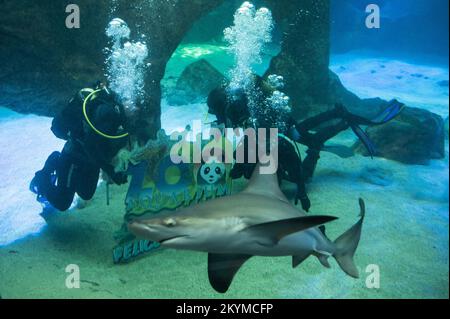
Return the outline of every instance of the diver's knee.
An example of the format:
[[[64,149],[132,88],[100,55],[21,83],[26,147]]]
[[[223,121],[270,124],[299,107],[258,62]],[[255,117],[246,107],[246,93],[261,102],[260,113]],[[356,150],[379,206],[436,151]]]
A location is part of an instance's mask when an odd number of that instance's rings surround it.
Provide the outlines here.
[[[44,165],[44,167],[42,171],[49,172],[54,171],[56,168],[58,164],[60,159],[61,153],[57,151],[55,151],[48,157]]]
[[[92,191],[81,191],[77,192],[78,196],[82,199],[86,201],[91,200],[93,197],[95,193],[96,188]]]
[[[70,199],[65,199],[60,201],[54,202],[50,202],[52,205],[54,207],[60,211],[67,211],[71,206],[73,201],[73,197]]]

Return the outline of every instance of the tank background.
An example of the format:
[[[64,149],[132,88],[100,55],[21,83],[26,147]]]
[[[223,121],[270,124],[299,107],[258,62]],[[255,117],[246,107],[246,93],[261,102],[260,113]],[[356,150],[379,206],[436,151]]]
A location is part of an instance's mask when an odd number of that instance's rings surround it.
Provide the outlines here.
[[[449,46],[449,21],[448,17],[449,7],[449,0],[379,0],[370,2],[365,0],[331,0],[332,21],[331,28],[331,53],[336,54],[344,53],[354,50],[366,51],[370,50],[382,53],[384,57],[398,57],[414,59],[418,59],[422,62],[442,63],[448,66]],[[374,3],[379,5],[381,10],[381,29],[376,29],[361,28],[367,16],[365,9],[368,3]]]

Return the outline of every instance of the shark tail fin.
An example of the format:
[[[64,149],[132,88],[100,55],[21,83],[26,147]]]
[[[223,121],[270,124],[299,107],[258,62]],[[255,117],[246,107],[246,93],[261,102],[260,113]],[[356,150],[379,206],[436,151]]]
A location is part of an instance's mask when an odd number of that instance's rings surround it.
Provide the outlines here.
[[[345,273],[352,277],[357,278],[359,277],[359,273],[357,268],[354,262],[353,258],[357,248],[360,240],[362,227],[365,215],[365,205],[364,201],[360,197],[359,202],[361,213],[361,217],[359,221],[343,234],[334,242],[336,246],[336,251],[334,255],[333,255],[339,265]]]

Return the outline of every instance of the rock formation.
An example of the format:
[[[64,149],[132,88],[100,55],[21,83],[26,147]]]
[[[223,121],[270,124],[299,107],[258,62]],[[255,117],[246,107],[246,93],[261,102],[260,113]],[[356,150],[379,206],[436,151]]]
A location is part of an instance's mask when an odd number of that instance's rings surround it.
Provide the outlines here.
[[[438,115],[422,109],[407,107],[396,119],[384,125],[380,126],[371,127],[366,130],[366,133],[376,146],[377,156],[386,158],[409,164],[427,164],[430,159],[441,159],[445,157],[445,137],[444,120]],[[355,147],[357,152],[367,155],[365,148],[358,142]]]
[[[329,57],[330,45],[329,41],[330,25],[330,2],[326,0],[300,0],[294,1],[283,0],[271,2],[275,20],[281,25],[283,33],[281,53],[273,59],[266,75],[275,74],[283,76],[286,84],[285,91],[292,101],[294,116],[298,118],[303,118],[329,108],[329,100],[328,96],[329,88]]]
[[[2,83],[0,90],[0,104],[21,112],[53,116],[77,90],[104,76],[104,57],[103,50],[107,44],[107,39],[104,33],[105,28],[110,19],[117,16],[127,21],[133,31],[144,34],[149,45],[151,67],[146,79],[147,102],[139,117],[144,120],[152,136],[160,127],[160,105],[161,93],[160,82],[164,75],[166,64],[174,51],[197,20],[221,4],[225,0],[167,0],[135,1],[115,0],[117,10],[111,15],[112,1],[104,0],[95,1],[83,0],[77,1],[81,14],[81,29],[67,29],[64,24],[66,16],[65,9],[66,3],[57,1],[47,0],[32,2],[25,0],[7,1],[1,9],[9,13],[0,17],[0,42],[8,44],[0,46],[0,58],[8,63],[0,72]],[[329,7],[328,0],[268,0],[262,2],[273,10],[275,19],[287,33],[282,52],[274,62],[271,71],[281,73],[290,69],[287,79],[291,84],[295,104],[307,108],[318,101],[322,102],[323,92],[326,88],[328,76],[328,49]],[[308,104],[303,101],[314,101]]]
[[[161,87],[160,82],[164,76],[166,65],[172,55],[196,21],[228,0],[148,0],[144,1],[108,0],[77,0],[81,14],[81,29],[68,29],[65,25],[67,2],[50,0],[33,1],[16,0],[2,2],[2,11],[8,13],[0,16],[0,57],[2,64],[0,71],[0,105],[21,112],[52,116],[67,103],[76,91],[104,77],[104,49],[108,43],[105,33],[106,26],[114,16],[126,20],[133,32],[132,38],[139,34],[144,34],[150,50],[149,61],[151,65],[145,79],[146,102],[138,114],[139,124],[148,137],[154,136],[161,125]],[[257,5],[265,5],[272,10],[274,18],[282,33],[281,51],[272,61],[266,75],[273,74],[283,75],[286,83],[285,93],[291,97],[295,118],[300,119],[330,108],[334,102],[342,102],[353,112],[370,117],[387,103],[379,99],[362,100],[344,88],[336,75],[329,71],[330,0],[260,0]],[[401,134],[415,137],[407,143],[417,143],[419,148],[423,146],[418,131],[425,133],[425,128],[411,116],[411,120],[398,121],[386,126],[367,130],[377,143],[378,135],[384,144],[386,135]],[[421,152],[413,158],[434,157],[442,153],[440,140],[430,150]],[[392,158],[400,156],[402,161],[411,162],[411,158],[384,150],[380,155]],[[432,130],[434,139],[440,136],[436,130]],[[388,148],[392,139],[388,139],[383,147]],[[114,2],[116,9],[112,14],[111,7]],[[430,114],[430,123],[437,123]],[[410,119],[409,112],[404,116]],[[231,5],[221,7],[230,9]]]
[[[211,91],[217,87],[222,85],[228,80],[220,72],[204,59],[201,59],[187,66],[177,81],[175,89],[168,97],[168,102],[171,104],[178,105],[191,103],[205,101]]]
[[[160,80],[163,78],[166,64],[186,33],[199,18],[220,4],[224,0],[165,0],[137,1],[115,0],[117,10],[111,15],[112,1],[106,0],[93,1],[87,0],[77,0],[81,15],[81,27],[77,29],[68,29],[65,25],[67,2],[48,0],[37,1],[17,0],[2,4],[2,10],[9,13],[0,17],[0,59],[9,63],[3,63],[0,72],[0,104],[20,112],[52,116],[71,98],[76,91],[104,77],[104,58],[103,49],[107,46],[108,40],[105,35],[105,28],[112,17],[120,17],[127,21],[133,31],[144,34],[149,45],[151,67],[146,78],[146,104],[138,118],[145,119],[145,125],[149,135],[153,135],[160,127],[160,101],[161,97]]]

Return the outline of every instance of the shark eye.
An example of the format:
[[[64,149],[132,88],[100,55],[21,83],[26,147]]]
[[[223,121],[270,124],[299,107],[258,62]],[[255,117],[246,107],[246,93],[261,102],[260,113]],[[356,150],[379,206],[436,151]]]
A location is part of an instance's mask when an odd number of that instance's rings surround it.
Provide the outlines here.
[[[166,220],[165,221],[165,226],[168,227],[172,227],[176,225],[176,223],[175,219],[171,218],[170,218]]]

